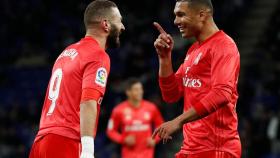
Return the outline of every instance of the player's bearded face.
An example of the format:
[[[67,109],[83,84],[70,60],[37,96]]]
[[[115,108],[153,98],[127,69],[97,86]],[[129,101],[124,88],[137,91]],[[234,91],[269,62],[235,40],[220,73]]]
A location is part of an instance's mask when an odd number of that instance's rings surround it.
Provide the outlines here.
[[[109,49],[110,48],[118,48],[120,45],[120,41],[119,37],[122,31],[123,30],[118,29],[116,25],[112,23],[111,24],[111,30],[110,30],[107,40]]]

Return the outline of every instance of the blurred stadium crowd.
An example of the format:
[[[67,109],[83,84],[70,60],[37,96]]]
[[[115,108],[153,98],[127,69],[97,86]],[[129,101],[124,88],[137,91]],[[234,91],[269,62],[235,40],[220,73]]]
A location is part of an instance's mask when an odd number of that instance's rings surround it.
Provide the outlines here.
[[[0,158],[12,158],[27,157],[38,128],[41,110],[46,89],[51,72],[51,67],[56,58],[66,46],[84,37],[83,12],[86,6],[91,1],[58,0],[0,0],[0,7],[1,22],[0,27],[0,38],[1,44],[0,53],[0,121]],[[109,141],[104,132],[112,109],[116,104],[125,99],[123,92],[123,82],[131,76],[140,78],[145,87],[145,98],[156,103],[163,114],[165,120],[169,120],[182,112],[182,103],[167,105],[162,101],[157,81],[158,62],[153,43],[157,33],[152,25],[152,21],[157,21],[161,24],[173,35],[175,42],[173,56],[175,63],[174,68],[178,68],[185,56],[185,51],[190,45],[192,41],[183,41],[177,29],[173,24],[174,18],[173,14],[174,0],[143,0],[139,1],[119,0],[117,3],[122,13],[126,30],[121,39],[122,47],[116,50],[109,50],[112,65],[106,94],[103,103],[96,144],[96,158],[119,158],[119,147]],[[243,149],[243,158],[260,158],[277,156],[280,151],[280,114],[279,110],[280,86],[280,57],[278,53],[280,49],[280,2],[278,2],[277,9],[270,18],[269,22],[252,54],[250,62],[242,64],[239,88],[240,97],[237,107],[239,118],[239,128]],[[255,0],[213,0],[216,21],[219,27],[224,30],[235,39],[239,36],[240,23],[245,20],[247,11]],[[158,145],[156,157],[169,158],[180,148],[182,136],[180,131],[174,140],[166,145]],[[242,52],[240,52],[242,61],[243,59]]]

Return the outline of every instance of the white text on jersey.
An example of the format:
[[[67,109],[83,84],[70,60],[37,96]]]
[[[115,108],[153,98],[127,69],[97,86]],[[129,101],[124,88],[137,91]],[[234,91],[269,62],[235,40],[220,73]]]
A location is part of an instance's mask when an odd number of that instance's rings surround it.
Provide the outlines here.
[[[75,49],[67,49],[63,51],[57,59],[57,60],[63,57],[69,57],[73,60],[78,54],[77,50]]]

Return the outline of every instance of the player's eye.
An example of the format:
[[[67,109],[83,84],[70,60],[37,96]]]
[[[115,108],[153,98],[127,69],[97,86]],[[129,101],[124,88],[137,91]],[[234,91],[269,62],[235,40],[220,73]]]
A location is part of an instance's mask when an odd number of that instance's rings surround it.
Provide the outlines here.
[[[183,12],[177,12],[176,16],[178,17],[182,17],[187,15]]]

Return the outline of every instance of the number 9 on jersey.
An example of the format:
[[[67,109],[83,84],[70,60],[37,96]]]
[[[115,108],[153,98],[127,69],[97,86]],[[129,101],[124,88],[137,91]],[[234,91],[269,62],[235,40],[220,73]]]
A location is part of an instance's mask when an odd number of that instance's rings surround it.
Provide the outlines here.
[[[47,115],[51,115],[52,114],[54,110],[56,105],[56,101],[58,98],[59,94],[60,86],[62,79],[63,75],[62,70],[63,69],[59,68],[54,71],[50,81],[49,91],[48,95],[48,99],[51,100],[51,104],[48,111]]]

